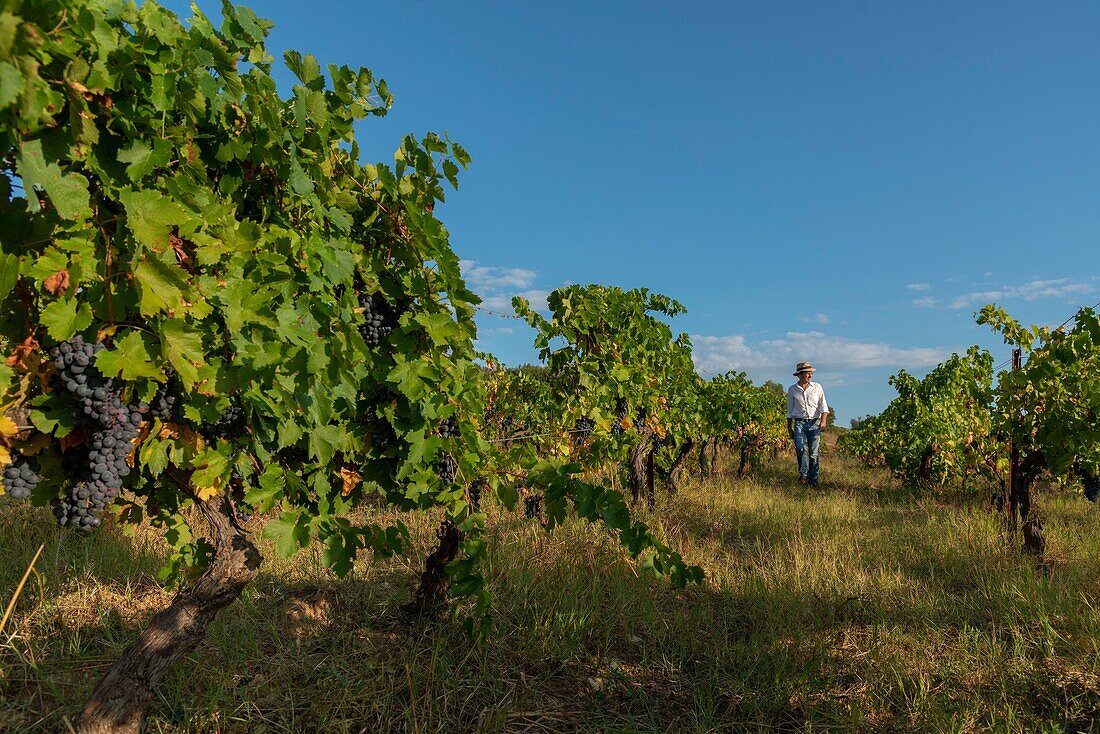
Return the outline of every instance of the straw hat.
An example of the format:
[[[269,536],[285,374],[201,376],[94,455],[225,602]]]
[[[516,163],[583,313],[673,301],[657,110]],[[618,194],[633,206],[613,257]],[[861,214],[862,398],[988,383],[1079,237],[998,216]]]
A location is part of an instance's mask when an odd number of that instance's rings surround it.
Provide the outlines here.
[[[814,368],[810,362],[806,361],[807,362],[801,362],[796,365],[796,370],[793,374],[796,376],[803,372],[813,372]]]

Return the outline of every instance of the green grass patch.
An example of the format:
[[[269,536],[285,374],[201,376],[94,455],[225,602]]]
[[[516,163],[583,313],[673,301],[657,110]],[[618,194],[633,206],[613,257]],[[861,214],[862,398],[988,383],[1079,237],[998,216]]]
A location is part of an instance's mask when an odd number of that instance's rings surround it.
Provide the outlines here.
[[[359,564],[349,578],[334,579],[310,549],[285,562],[266,552],[261,576],[212,626],[207,641],[161,684],[147,724],[151,732],[499,732],[938,731],[1100,731],[1100,513],[1079,496],[1045,490],[1040,499],[1051,551],[1041,565],[1021,553],[982,493],[923,494],[900,488],[884,474],[828,455],[819,490],[798,487],[788,458],[764,465],[750,480],[718,479],[690,483],[643,518],[709,575],[704,585],[681,591],[641,574],[606,531],[578,522],[548,533],[515,514],[493,514],[488,574],[494,594],[492,633],[476,644],[449,622],[410,630],[398,610],[409,599],[438,518],[409,516],[415,551],[406,558]],[[0,732],[57,731],[75,714],[96,680],[147,620],[172,598],[154,580],[165,553],[152,529],[128,538],[111,526],[86,539],[56,530],[47,511],[0,504],[0,601],[6,603],[39,543],[47,544],[37,568],[0,643]]]

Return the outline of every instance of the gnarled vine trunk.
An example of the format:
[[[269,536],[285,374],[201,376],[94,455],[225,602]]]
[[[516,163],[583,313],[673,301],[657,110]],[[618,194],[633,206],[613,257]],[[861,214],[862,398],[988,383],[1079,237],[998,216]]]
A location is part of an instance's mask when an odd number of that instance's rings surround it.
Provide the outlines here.
[[[1045,553],[1045,536],[1037,508],[1033,500],[1031,489],[1033,483],[1041,471],[1042,461],[1033,454],[1018,466],[1013,476],[1012,485],[1024,541],[1023,548],[1027,552],[1040,557]]]
[[[713,476],[716,462],[718,437],[709,437],[700,442],[698,459],[700,475],[705,478]]]
[[[679,490],[680,481],[682,477],[684,464],[691,451],[694,446],[694,440],[689,438],[684,441],[679,447],[666,477],[666,483],[668,490],[671,494],[676,494]]]
[[[407,614],[414,617],[418,616],[430,619],[436,618],[441,610],[445,608],[453,580],[446,570],[446,566],[457,557],[464,534],[449,520],[444,519],[436,532],[439,542],[426,559],[425,566],[414,600],[404,608]]]
[[[652,451],[652,435],[647,432],[641,436],[639,441],[628,451],[628,486],[631,492],[632,499],[636,503],[640,501],[644,493],[649,495],[649,489],[652,485],[652,476],[649,469],[650,465],[649,456]]]
[[[742,438],[740,446],[740,456],[737,474],[738,478],[745,478],[750,468],[753,455],[763,446],[763,438],[753,434],[749,434]]]
[[[656,504],[655,489],[655,459],[656,449],[651,443],[646,458],[645,477],[647,502],[650,509],[654,509]]]
[[[77,728],[78,734],[136,734],[141,731],[145,712],[156,686],[177,661],[199,645],[216,614],[237,599],[245,587],[257,576],[261,559],[259,553],[235,520],[228,498],[220,495],[196,504],[209,526],[214,555],[210,565],[193,586],[179,593],[168,608],[155,615],[133,644],[123,652],[93,691],[83,710]]]

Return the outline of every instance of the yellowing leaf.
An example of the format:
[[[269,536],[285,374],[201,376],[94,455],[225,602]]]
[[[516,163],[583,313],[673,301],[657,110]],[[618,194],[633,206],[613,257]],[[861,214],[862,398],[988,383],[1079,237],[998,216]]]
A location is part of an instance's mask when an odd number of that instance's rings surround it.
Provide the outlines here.
[[[197,486],[193,488],[196,495],[202,502],[218,494],[220,491],[224,481],[221,477],[215,477],[211,486],[207,487],[199,487]]]
[[[7,416],[0,416],[0,436],[9,437],[16,435],[19,431],[17,424]]]
[[[5,467],[11,463],[11,458],[10,453],[6,447],[0,446],[0,468]]]
[[[205,444],[202,438],[194,429],[187,425],[169,422],[164,424],[158,436],[162,439],[177,440],[183,445],[191,449],[196,453],[200,452],[205,448]]]

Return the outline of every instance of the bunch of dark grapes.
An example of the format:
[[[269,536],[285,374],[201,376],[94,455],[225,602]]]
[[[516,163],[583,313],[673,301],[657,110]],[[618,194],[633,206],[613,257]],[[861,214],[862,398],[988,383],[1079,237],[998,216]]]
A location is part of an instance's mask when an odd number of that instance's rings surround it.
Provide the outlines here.
[[[209,444],[219,439],[234,440],[244,434],[247,426],[243,407],[238,397],[233,396],[229,406],[219,419],[213,423],[204,423],[198,431]]]
[[[451,416],[443,420],[439,429],[438,434],[441,438],[457,438],[460,434],[457,418],[456,416]]]
[[[32,458],[19,455],[13,459],[12,463],[5,468],[0,478],[7,496],[19,500],[27,499],[40,481],[37,462]]]
[[[444,455],[441,459],[436,462],[435,469],[438,476],[443,486],[446,487],[454,483],[457,469],[457,465],[453,458],[448,455]]]
[[[643,406],[638,409],[635,416],[634,425],[640,429],[645,426],[645,424],[648,414],[647,408]]]
[[[612,436],[621,436],[625,432],[622,424],[626,417],[628,409],[625,399],[619,398],[616,403],[616,417],[612,424],[610,431]]]
[[[1089,501],[1095,503],[1100,499],[1100,476],[1082,472],[1080,475],[1084,489],[1084,494]]]
[[[176,416],[179,399],[179,385],[173,369],[170,367],[166,369],[167,378],[166,382],[159,385],[150,405],[151,416],[162,421],[170,421]]]
[[[589,437],[595,427],[595,422],[590,418],[585,416],[577,419],[574,425],[573,432],[582,439],[585,439]]]
[[[501,429],[502,433],[506,433],[512,428],[514,424],[514,419],[510,416],[505,416],[502,420],[501,425]]]
[[[665,444],[665,438],[659,435],[655,435],[653,441],[653,446],[654,450],[660,450]]]
[[[149,406],[144,405],[128,406],[122,402],[121,391],[110,378],[105,378],[95,367],[95,355],[104,348],[102,344],[87,344],[79,335],[52,348],[49,353],[57,370],[56,383],[72,396],[78,409],[75,418],[85,437],[86,451],[74,452],[63,463],[71,473],[69,478],[74,480],[65,497],[52,500],[55,515],[60,525],[89,530],[100,524],[99,514],[118,496],[124,480],[130,471],[127,461]]]
[[[380,293],[364,294],[359,297],[360,306],[364,309],[363,313],[364,323],[359,326],[360,333],[369,349],[378,346],[384,338],[390,334],[397,324],[397,315],[395,311]]]
[[[467,491],[469,504],[475,511],[479,511],[480,507],[482,492],[486,484],[484,478],[479,477],[469,484]]]
[[[542,513],[543,499],[542,494],[532,494],[524,497],[524,507],[525,517],[529,519],[539,519]]]

